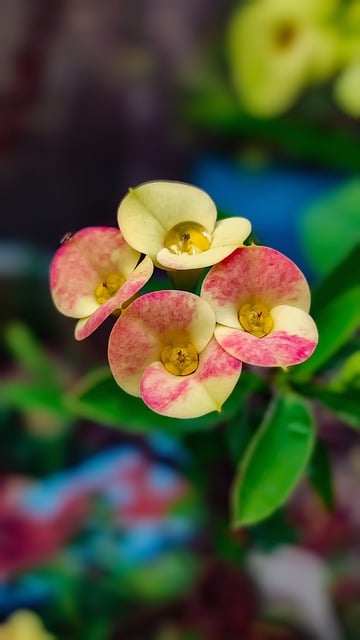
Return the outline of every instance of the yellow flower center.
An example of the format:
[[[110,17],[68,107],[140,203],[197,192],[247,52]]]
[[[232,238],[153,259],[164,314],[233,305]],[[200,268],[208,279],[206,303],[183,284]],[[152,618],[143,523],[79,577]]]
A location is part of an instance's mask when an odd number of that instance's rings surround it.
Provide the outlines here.
[[[96,286],[95,291],[95,297],[98,304],[103,304],[115,295],[118,290],[125,282],[125,278],[118,272],[115,272],[108,275]]]
[[[168,231],[164,243],[166,248],[173,253],[180,255],[184,253],[191,255],[197,254],[207,250],[211,244],[211,234],[201,224],[194,222],[181,222]]]
[[[167,371],[168,371],[174,375],[183,376],[191,374],[197,369],[199,361],[198,353],[190,342],[185,346],[176,346],[168,345],[163,348],[161,352],[161,359]]]
[[[273,320],[268,309],[265,305],[258,303],[260,304],[246,304],[242,306],[239,312],[239,321],[244,330],[259,338],[263,337],[270,333],[273,327]]]

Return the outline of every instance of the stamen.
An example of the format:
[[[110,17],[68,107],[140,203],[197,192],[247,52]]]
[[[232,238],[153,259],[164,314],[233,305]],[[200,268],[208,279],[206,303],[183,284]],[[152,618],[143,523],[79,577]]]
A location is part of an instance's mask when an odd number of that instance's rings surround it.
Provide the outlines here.
[[[168,231],[164,243],[166,248],[173,253],[179,255],[186,253],[190,255],[194,255],[207,250],[211,244],[211,235],[207,229],[200,224],[195,222],[181,222]]]
[[[255,305],[246,304],[242,306],[239,312],[239,321],[244,330],[259,338],[263,337],[270,333],[273,327],[273,320],[267,307],[260,303]]]
[[[102,304],[108,300],[116,294],[118,290],[124,283],[125,279],[122,275],[117,272],[114,272],[105,277],[102,282],[97,285],[95,289],[95,297],[98,304]]]
[[[197,352],[192,344],[188,342],[187,346],[179,345],[174,346],[170,345],[166,345],[161,352],[161,359],[167,371],[168,371],[174,375],[181,376],[189,375],[197,369],[199,362],[199,357]]]

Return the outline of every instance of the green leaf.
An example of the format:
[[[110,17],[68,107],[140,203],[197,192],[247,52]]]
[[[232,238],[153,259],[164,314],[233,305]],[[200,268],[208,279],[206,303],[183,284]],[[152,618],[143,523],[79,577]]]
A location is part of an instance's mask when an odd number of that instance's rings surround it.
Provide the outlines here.
[[[280,148],[297,157],[301,157],[319,163],[321,167],[331,167],[358,171],[360,166],[360,151],[358,140],[348,131],[337,131],[319,120],[310,122],[294,114],[265,119],[254,117],[244,112],[240,105],[223,84],[219,83],[210,87],[202,87],[202,91],[195,95],[189,100],[186,111],[187,117],[195,122],[198,130],[202,128],[233,140],[236,136],[247,137],[254,143],[275,145],[276,151]]]
[[[347,341],[360,325],[360,285],[351,289],[345,290],[343,294],[334,298],[331,303],[324,307],[317,317],[317,324],[319,335],[319,342],[312,356],[305,362],[290,370],[289,375],[290,379],[297,381],[305,381],[321,368]]]
[[[4,328],[4,341],[17,363],[26,371],[43,383],[46,387],[57,386],[57,378],[55,368],[47,356],[43,348],[26,325],[20,322],[13,322]]]
[[[172,552],[168,552],[152,562],[133,569],[128,572],[123,574],[120,581],[120,593],[126,596],[152,602],[165,601],[185,594],[186,590],[193,584],[199,569],[198,562],[194,555],[185,551],[176,551]]]
[[[334,494],[332,478],[331,467],[327,450],[324,444],[319,440],[318,440],[307,470],[307,474],[311,483],[323,502],[328,511],[332,510],[334,506]]]
[[[341,295],[348,289],[358,286],[359,282],[360,247],[360,242],[346,256],[343,261],[336,266],[332,271],[315,289],[312,294],[312,298],[311,313],[315,320],[324,307],[330,303],[337,297]]]
[[[275,398],[261,426],[240,463],[234,484],[232,496],[233,506],[233,520],[234,526],[252,525],[269,516],[286,501],[306,468],[313,449],[315,436],[313,419],[306,403],[301,397],[290,393]]]
[[[311,398],[320,402],[347,424],[356,429],[360,429],[360,402],[359,391],[350,388],[342,391],[334,389],[329,385],[302,384],[297,386],[298,391]]]
[[[297,531],[293,524],[290,523],[285,509],[277,509],[271,516],[252,527],[251,534],[251,545],[269,552],[272,549],[276,548],[280,545],[296,544],[297,540]]]
[[[313,268],[321,275],[325,275],[345,258],[348,252],[359,242],[360,232],[360,178],[351,180],[334,191],[312,204],[303,214],[300,221],[301,238],[304,252]]]
[[[179,435],[193,431],[210,429],[215,425],[232,418],[240,411],[249,393],[263,385],[263,380],[254,374],[242,375],[232,394],[224,404],[221,413],[214,412],[198,418],[184,420],[165,417],[151,411],[141,400],[124,392],[116,383],[110,373],[108,368],[102,368],[90,374],[80,381],[66,398],[67,405],[74,414],[99,423],[141,433],[157,429],[164,430],[175,435]]]
[[[19,381],[6,381],[1,384],[0,391],[0,406],[8,407],[24,411],[29,410],[38,410],[47,411],[56,415],[65,417],[69,417],[70,413],[65,405],[60,391],[50,389],[36,383]]]
[[[351,390],[355,393],[360,391],[360,351],[356,350],[345,362],[344,365],[337,375],[331,380],[331,389],[341,391],[346,389]]]

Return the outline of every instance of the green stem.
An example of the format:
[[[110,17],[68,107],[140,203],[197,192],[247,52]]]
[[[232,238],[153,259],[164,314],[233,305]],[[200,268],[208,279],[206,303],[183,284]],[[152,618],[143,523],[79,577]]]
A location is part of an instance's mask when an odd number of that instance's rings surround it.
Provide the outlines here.
[[[201,268],[201,269],[169,271],[167,273],[170,280],[172,284],[175,289],[188,291],[195,292],[199,281],[202,276],[205,270]]]

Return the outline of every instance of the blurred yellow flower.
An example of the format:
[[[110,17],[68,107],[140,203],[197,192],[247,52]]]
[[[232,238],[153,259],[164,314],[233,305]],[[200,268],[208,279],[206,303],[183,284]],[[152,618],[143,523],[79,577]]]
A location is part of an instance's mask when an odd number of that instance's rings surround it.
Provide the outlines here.
[[[334,98],[343,111],[354,118],[360,118],[360,58],[344,68],[334,85]]]
[[[55,640],[55,637],[44,629],[41,619],[33,612],[28,610],[18,610],[8,618],[6,622],[0,625],[0,640]]]
[[[340,53],[342,65],[343,64],[347,65],[355,60],[360,59],[360,0],[354,0],[354,1],[345,6],[341,14],[341,19],[339,23],[340,37]]]
[[[234,86],[245,109],[250,113],[258,117],[271,117],[279,115],[289,108],[308,84],[324,81],[332,75],[338,63],[338,39],[337,32],[331,21],[338,4],[338,0],[256,0],[238,8],[233,15],[229,26],[227,42],[231,72]]]

